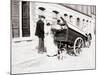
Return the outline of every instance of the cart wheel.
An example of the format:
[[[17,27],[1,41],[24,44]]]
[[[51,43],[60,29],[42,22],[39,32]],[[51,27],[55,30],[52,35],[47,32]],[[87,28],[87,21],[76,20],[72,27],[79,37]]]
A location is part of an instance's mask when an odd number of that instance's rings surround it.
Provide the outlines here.
[[[81,55],[82,50],[81,49],[84,45],[83,39],[80,37],[76,38],[76,39],[74,43],[74,53],[77,57],[80,53]]]

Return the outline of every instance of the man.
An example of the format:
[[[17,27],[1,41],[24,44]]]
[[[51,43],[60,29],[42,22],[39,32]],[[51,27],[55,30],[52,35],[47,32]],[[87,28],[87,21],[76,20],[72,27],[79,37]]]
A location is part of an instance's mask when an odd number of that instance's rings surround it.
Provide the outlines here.
[[[39,40],[39,42],[38,53],[42,53],[45,52],[44,47],[44,21],[45,17],[44,16],[40,16],[39,14],[39,19],[36,24],[37,26],[36,25],[36,30],[35,35],[38,36]]]

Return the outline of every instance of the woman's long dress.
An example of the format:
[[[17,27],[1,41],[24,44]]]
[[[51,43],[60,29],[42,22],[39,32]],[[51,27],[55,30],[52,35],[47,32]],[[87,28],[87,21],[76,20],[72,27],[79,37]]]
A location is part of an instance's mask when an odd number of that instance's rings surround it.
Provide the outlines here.
[[[51,26],[46,26],[45,29],[45,46],[47,51],[47,55],[52,56],[56,55],[57,53],[57,47],[55,43],[54,42],[54,36],[51,30]]]

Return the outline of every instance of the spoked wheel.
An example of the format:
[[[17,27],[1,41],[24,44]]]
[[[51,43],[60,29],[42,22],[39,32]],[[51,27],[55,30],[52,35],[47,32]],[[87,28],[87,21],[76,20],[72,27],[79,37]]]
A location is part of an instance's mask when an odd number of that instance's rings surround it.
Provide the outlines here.
[[[80,53],[81,55],[82,49],[82,48],[84,45],[83,39],[80,37],[76,38],[76,39],[74,43],[74,53],[77,57]]]

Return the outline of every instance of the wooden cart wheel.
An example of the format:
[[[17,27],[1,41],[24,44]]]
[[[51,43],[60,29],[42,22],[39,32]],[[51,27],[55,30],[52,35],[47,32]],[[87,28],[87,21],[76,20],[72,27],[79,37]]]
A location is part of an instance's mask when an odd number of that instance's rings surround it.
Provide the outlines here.
[[[74,53],[77,57],[80,53],[81,55],[82,50],[81,49],[84,45],[83,39],[80,37],[76,38],[76,39],[74,43],[74,46],[73,51],[74,49]]]

